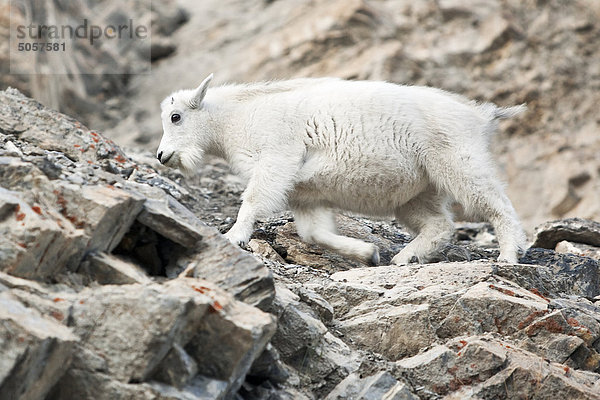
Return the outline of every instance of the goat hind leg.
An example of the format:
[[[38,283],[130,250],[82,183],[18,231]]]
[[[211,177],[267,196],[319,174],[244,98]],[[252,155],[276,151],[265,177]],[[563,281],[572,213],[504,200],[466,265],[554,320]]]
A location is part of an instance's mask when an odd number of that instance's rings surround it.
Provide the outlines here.
[[[379,264],[379,252],[377,246],[371,243],[367,243],[363,241],[338,234],[335,224],[334,216],[332,211],[323,208],[307,209],[294,209],[293,211],[298,232],[302,239],[308,242],[313,242],[346,256],[358,259],[368,264],[375,265]]]
[[[524,247],[526,238],[515,211],[492,167],[486,166],[486,162],[468,162],[474,158],[472,154],[461,157],[430,157],[427,168],[433,180],[445,191],[451,194],[465,209],[469,213],[485,218],[494,226],[500,247],[500,254],[498,258],[500,262],[516,263],[518,259],[518,252]],[[481,152],[480,156],[485,155],[488,160],[492,156]],[[460,164],[457,160],[461,160]]]
[[[416,260],[418,262],[427,262],[428,258],[440,250],[448,242],[453,231],[453,224],[448,209],[448,200],[442,195],[438,194],[434,188],[428,188],[427,190],[405,204],[399,207],[395,212],[397,220],[411,231],[416,234],[413,240],[406,245],[400,252],[393,257],[392,263],[397,265],[406,264]]]

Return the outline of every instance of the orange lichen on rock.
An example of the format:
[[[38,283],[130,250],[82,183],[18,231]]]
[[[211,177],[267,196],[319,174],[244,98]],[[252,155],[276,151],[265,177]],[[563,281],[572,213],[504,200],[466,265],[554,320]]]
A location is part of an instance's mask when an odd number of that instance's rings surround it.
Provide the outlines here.
[[[520,330],[530,325],[534,320],[543,315],[547,313],[547,311],[545,310],[541,310],[539,311],[535,311],[528,315],[524,320],[519,323],[518,328]]]
[[[511,290],[499,287],[492,284],[490,284],[489,287],[490,288],[500,292],[507,295],[511,296],[515,296],[515,292]]]
[[[536,322],[536,323],[529,325],[525,331],[528,336],[532,336],[538,333],[541,329],[545,329],[549,332],[554,333],[564,333],[564,328],[555,320],[550,318],[544,319],[546,320]]]
[[[204,286],[192,286],[193,290],[194,290],[200,293],[204,294],[212,289],[209,288]]]
[[[546,301],[551,301],[548,298],[541,294],[539,290],[535,288],[532,288],[528,290],[539,297],[540,297]]]
[[[209,311],[210,313],[214,313],[219,312],[223,310],[223,306],[217,301],[216,300],[210,305],[209,306]]]
[[[20,211],[21,209],[20,205],[18,203],[14,209],[15,214],[16,218],[17,221],[21,221],[25,218],[25,214]]]
[[[60,321],[64,320],[64,315],[61,313],[57,311],[51,311],[50,315],[57,320]]]

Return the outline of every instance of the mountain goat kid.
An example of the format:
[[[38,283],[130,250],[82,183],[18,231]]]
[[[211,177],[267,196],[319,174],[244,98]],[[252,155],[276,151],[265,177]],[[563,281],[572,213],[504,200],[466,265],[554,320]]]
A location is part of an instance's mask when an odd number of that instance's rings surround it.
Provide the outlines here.
[[[498,120],[515,116],[527,109],[524,105],[502,109],[491,103],[478,104],[463,97],[434,88],[398,85],[384,82],[339,80],[333,78],[303,79],[242,85],[227,85],[208,90],[212,74],[195,89],[176,91],[161,103],[164,132],[157,153],[158,160],[168,167],[179,167],[184,173],[193,173],[207,153],[227,160],[233,171],[247,182],[237,220],[226,236],[234,244],[243,244],[249,240],[256,220],[288,207],[293,211],[298,232],[305,241],[317,243],[342,254],[374,264],[379,262],[378,248],[373,244],[337,234],[333,211],[337,209],[373,216],[393,216],[417,236],[391,260],[396,264],[425,261],[448,241],[453,231],[453,224],[448,208],[451,200],[458,201],[468,213],[480,216],[492,223],[497,233],[500,250],[499,261],[515,263],[525,237],[514,209],[497,177],[488,146],[491,134],[497,129]]]

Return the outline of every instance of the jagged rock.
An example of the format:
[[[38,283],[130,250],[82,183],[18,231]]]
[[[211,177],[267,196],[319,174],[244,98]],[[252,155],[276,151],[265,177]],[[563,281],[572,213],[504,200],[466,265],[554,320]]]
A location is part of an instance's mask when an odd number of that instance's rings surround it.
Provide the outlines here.
[[[276,286],[276,295],[272,305],[273,311],[278,318],[278,328],[273,339],[273,344],[285,361],[289,362],[295,359],[301,362],[305,353],[309,352],[326,333],[327,329],[318,318],[315,317],[311,309],[307,306],[300,302],[300,298],[290,290],[282,286]]]
[[[349,375],[332,390],[326,398],[326,400],[376,400],[380,399],[393,400],[418,400],[419,398],[410,391],[406,384],[402,383],[397,380],[387,371],[382,371],[370,377],[362,378],[358,373],[353,373]]]
[[[166,400],[222,400],[226,399],[228,383],[223,381],[208,378],[198,375],[187,385],[180,389],[154,380],[148,383],[126,383],[113,379],[107,374],[100,372],[93,372],[71,369],[65,375],[64,379],[69,381],[70,385],[57,385],[50,394],[48,399],[53,400],[71,399],[110,400],[123,397],[134,400],[145,400],[149,399]]]
[[[212,246],[203,249],[193,257],[186,271],[182,274],[211,281],[233,294],[238,299],[264,310],[268,309],[275,295],[275,291],[272,273],[267,267],[252,255],[233,246],[221,235],[216,230],[210,229],[212,235],[205,238]]]
[[[4,211],[4,217],[0,223],[0,269],[14,275],[32,279],[45,279],[53,276],[60,272],[68,266],[76,266],[84,256],[88,238],[84,234],[82,230],[77,229],[69,222],[51,212],[47,212],[36,205],[31,206],[22,200],[19,193],[0,188],[0,197]]]
[[[121,397],[121,396],[135,400],[141,400],[151,398],[153,393],[145,385],[131,384],[114,379],[108,374],[101,372],[91,372],[83,370],[71,368],[65,374],[60,382],[53,389],[48,398],[52,400],[70,399],[71,398],[108,400]],[[68,381],[68,384],[63,383]]]
[[[122,284],[145,283],[150,283],[151,280],[142,268],[134,264],[121,259],[113,255],[105,253],[96,253],[88,256],[84,262],[79,267],[78,272],[101,284]]]
[[[589,399],[599,398],[594,384],[596,380],[591,376],[562,365],[545,361],[531,353],[515,348],[510,344],[487,336],[475,336],[452,340],[445,346],[438,346],[424,353],[411,358],[398,361],[396,373],[406,378],[413,385],[422,386],[428,391],[438,395],[443,395],[453,392],[447,398],[451,399],[472,398],[512,398],[516,396],[534,396],[546,399],[559,397]]]
[[[485,332],[496,332],[504,334],[511,334],[517,331],[520,323],[532,314],[544,312],[548,309],[547,301],[532,293],[517,286],[505,284],[494,284],[487,282],[482,282],[473,286],[460,296],[447,316],[441,323],[436,333],[441,337],[454,337],[458,335],[475,334]]]
[[[71,330],[50,317],[44,316],[37,311],[28,307],[19,301],[4,287],[0,286],[0,355],[0,393],[3,398],[36,399],[42,400],[64,373],[69,366],[78,338]]]
[[[179,344],[175,343],[170,351],[156,368],[156,372],[152,378],[156,380],[181,389],[184,386],[197,375],[198,370],[198,366],[194,359],[188,354],[185,351]]]
[[[600,247],[600,223],[590,220],[578,218],[568,218],[568,219],[552,221],[541,225],[536,228],[535,237],[534,241],[531,247],[537,247],[549,249],[554,249],[558,243],[565,240],[593,246]]]
[[[203,237],[207,234],[214,237],[214,230],[203,223],[192,213],[171,196],[165,196],[163,191],[157,188],[143,185],[136,183],[128,183],[127,187],[133,190],[140,191],[146,199],[143,209],[137,218],[138,221],[165,237],[187,248],[195,249],[200,247]]]
[[[60,207],[60,212],[70,220],[78,229],[82,229],[89,238],[86,251],[112,251],[119,243],[144,206],[144,197],[107,185],[80,185],[68,184],[61,185],[53,191]]]
[[[296,290],[298,295],[302,301],[310,306],[317,314],[321,320],[323,322],[327,324],[332,321],[334,313],[333,307],[321,296],[317,293],[312,290],[305,287],[300,287]]]
[[[151,388],[153,396],[161,400],[213,400],[225,400],[231,398],[232,394],[228,390],[229,385],[228,382],[208,378],[201,376],[197,376],[189,385],[179,390],[176,389],[171,386],[163,385],[153,382],[144,386]]]
[[[254,362],[248,374],[249,379],[263,381],[268,380],[271,382],[276,384],[285,382],[289,378],[289,374],[281,362],[279,354],[275,348],[269,343],[263,352]]]
[[[58,383],[54,393],[55,398],[109,398],[107,394],[131,391],[141,398],[143,393],[164,392],[161,396],[177,398],[177,393],[205,392],[215,394],[214,398],[228,398],[238,390],[253,361],[263,350],[275,329],[273,317],[235,300],[210,283],[194,279],[182,278],[161,284],[103,286],[97,289],[86,289],[74,297],[71,314],[68,319],[73,326],[74,333],[81,337],[80,347],[72,367]],[[165,384],[147,385],[125,385],[129,383],[151,382],[154,378],[160,380]],[[135,319],[130,313],[135,309]]]
[[[274,331],[274,322],[272,317],[235,300],[208,282],[186,278],[159,284],[108,286],[86,289],[79,293],[56,293],[22,279],[0,274],[0,288],[8,288],[15,299],[52,316],[55,320],[73,326],[72,341],[81,340],[76,349],[70,341],[67,353],[60,345],[54,349],[69,358],[58,363],[50,362],[47,367],[57,376],[42,388],[47,392],[60,376],[65,373],[48,397],[54,399],[77,398],[111,399],[126,395],[132,398],[206,398],[229,398],[239,387],[250,366],[262,351]],[[17,309],[20,318],[35,311],[22,306],[22,310]],[[75,351],[73,363],[67,369],[72,351]],[[197,364],[202,365],[202,375],[196,374]],[[67,333],[69,328],[54,322]],[[152,379],[158,379],[165,383],[152,383]],[[222,379],[211,377],[218,374]],[[47,329],[49,336],[53,329]]]
[[[495,273],[508,279],[528,290],[538,291],[545,296],[575,295],[588,298],[592,298],[600,294],[600,266],[598,262],[587,257],[583,257],[570,254],[559,254],[549,250],[537,248],[530,248],[520,260],[523,265],[508,266],[502,265],[495,266]]]
[[[332,335],[315,314],[307,305],[300,302],[300,297],[284,287],[278,285],[273,305],[273,311],[278,318],[278,328],[272,340],[273,346],[277,349],[283,361],[298,370],[299,374],[307,375],[311,382],[317,382],[323,385],[323,379],[328,377],[329,390],[349,373],[358,367],[358,357],[344,342]]]
[[[251,239],[248,244],[248,246],[252,251],[254,253],[258,254],[267,259],[282,263],[282,265],[286,261],[270,246],[268,242],[258,239]]]
[[[536,289],[540,276],[536,268],[519,265],[497,266],[478,262],[396,267],[384,267],[356,269],[331,275],[333,281],[321,286],[320,293],[334,305],[339,305],[333,325],[347,340],[363,349],[374,350],[393,360],[416,354],[422,349],[438,341],[463,335],[491,332],[520,339],[520,346],[553,361],[564,362],[574,368],[598,370],[598,353],[593,344],[598,337],[600,313],[591,303],[584,308],[571,304],[563,306],[553,303]],[[355,289],[368,294],[367,288],[380,290],[379,294],[373,297],[363,296],[363,301],[346,308],[342,299],[354,302]],[[503,278],[508,270],[520,277],[526,290]],[[554,279],[562,276],[543,271]],[[579,283],[586,277],[580,276],[572,280]],[[522,272],[525,267],[529,267],[528,276]],[[576,331],[567,321],[579,326]],[[558,307],[566,310],[551,312]]]
[[[363,348],[367,348],[384,355],[393,360],[417,353],[423,347],[427,346],[435,340],[435,334],[430,330],[429,318],[430,310],[428,304],[410,305],[390,306],[376,310],[365,312],[365,308],[357,309],[357,313],[361,311],[366,313],[353,316],[353,314],[341,321],[337,328],[355,343]],[[408,325],[411,329],[407,330]]]
[[[250,385],[246,384],[239,392],[239,396],[246,400],[261,400],[269,398],[275,398],[283,400],[311,400],[315,397],[307,395],[300,389],[292,387],[282,388],[268,384],[264,384],[259,386],[253,387]]]
[[[564,240],[557,243],[555,250],[557,253],[570,254],[592,258],[600,262],[600,247],[587,245],[579,243],[571,242]]]
[[[492,271],[491,265],[482,263],[449,263],[403,267],[389,266],[355,269],[331,275],[333,281],[320,292],[334,307],[339,321],[334,325],[357,344],[384,354],[393,360],[415,354],[422,348],[434,342],[437,338],[436,330],[441,324],[469,287],[487,279]],[[347,294],[353,307],[346,312],[336,309],[336,305],[342,303]],[[375,294],[371,297],[363,296],[362,301],[356,305],[353,292],[364,293],[368,289]],[[409,331],[405,326],[412,326]]]
[[[275,332],[276,325],[274,317],[243,303],[234,301],[224,296],[220,296],[221,302],[214,300],[207,316],[203,319],[194,336],[183,348],[198,362],[198,372],[202,375],[215,379],[228,381],[225,397],[231,397],[240,387],[254,360],[260,355]]]
[[[561,310],[561,305],[550,303],[559,309],[546,315],[542,314],[531,315],[520,324],[523,329],[519,346],[523,348],[544,356],[552,361],[564,363],[572,368],[595,371],[600,369],[600,356],[594,346],[599,334],[600,326],[596,318],[600,310],[591,306],[592,310],[582,311],[572,305],[567,309]]]
[[[486,380],[500,369],[506,361],[506,350],[497,344],[490,344],[468,338],[455,343],[451,342],[444,346],[437,346],[422,354],[397,362],[397,372],[415,386],[423,386],[428,390],[441,395],[454,391],[464,385]],[[450,347],[458,347],[454,351]]]
[[[184,344],[191,339],[188,336],[198,329],[200,322],[213,301],[206,296],[198,295],[190,288],[178,283],[175,290],[169,290],[161,284],[104,286],[96,290],[84,290],[74,304],[71,318],[75,333],[83,338],[81,345],[106,360],[106,372],[116,379],[125,382],[146,380],[171,348],[175,339]],[[129,311],[135,311],[137,317],[132,319]]]

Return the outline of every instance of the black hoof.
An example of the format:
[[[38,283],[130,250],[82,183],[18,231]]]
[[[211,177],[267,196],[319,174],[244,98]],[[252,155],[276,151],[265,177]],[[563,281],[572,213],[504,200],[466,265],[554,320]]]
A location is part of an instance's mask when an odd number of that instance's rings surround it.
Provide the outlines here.
[[[370,260],[369,265],[374,266],[375,266],[379,265],[380,259],[378,251],[375,251],[372,255]]]

